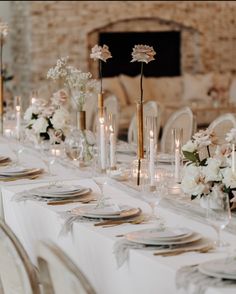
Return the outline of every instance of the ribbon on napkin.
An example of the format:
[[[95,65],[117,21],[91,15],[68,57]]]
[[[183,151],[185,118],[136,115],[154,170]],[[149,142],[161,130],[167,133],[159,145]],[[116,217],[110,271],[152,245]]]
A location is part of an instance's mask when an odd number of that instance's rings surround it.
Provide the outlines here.
[[[201,273],[198,269],[198,265],[191,265],[189,266],[185,266],[179,269],[176,274],[176,285],[177,289],[181,289],[182,288],[186,290],[187,293],[190,286],[190,285],[194,285],[194,288],[192,294],[204,294],[208,287],[231,287],[229,286],[235,287],[236,285],[236,281],[232,280],[228,280],[219,278],[211,277]]]

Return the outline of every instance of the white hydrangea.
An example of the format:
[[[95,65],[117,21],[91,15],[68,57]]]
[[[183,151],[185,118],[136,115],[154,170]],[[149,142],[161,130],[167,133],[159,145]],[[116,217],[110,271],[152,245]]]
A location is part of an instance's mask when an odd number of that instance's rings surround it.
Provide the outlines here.
[[[25,112],[24,116],[24,120],[27,122],[31,121],[32,117],[33,114],[37,114],[35,115],[39,114],[39,108],[34,105],[33,105],[29,107],[28,107],[26,111]]]

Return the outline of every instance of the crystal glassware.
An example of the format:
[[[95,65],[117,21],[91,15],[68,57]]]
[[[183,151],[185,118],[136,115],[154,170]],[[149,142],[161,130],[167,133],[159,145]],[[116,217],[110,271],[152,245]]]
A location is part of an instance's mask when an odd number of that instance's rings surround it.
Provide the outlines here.
[[[217,234],[217,240],[214,242],[217,248],[227,245],[226,243],[221,240],[221,233],[223,229],[227,226],[231,218],[231,216],[229,200],[228,194],[224,193],[223,192],[218,190],[214,190],[211,194],[207,196],[207,220],[210,225],[214,228]]]

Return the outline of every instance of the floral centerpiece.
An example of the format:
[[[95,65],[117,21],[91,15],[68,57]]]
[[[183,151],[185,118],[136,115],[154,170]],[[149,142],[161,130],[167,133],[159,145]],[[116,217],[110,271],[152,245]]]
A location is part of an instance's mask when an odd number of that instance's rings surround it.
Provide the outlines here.
[[[236,129],[232,129],[226,136],[226,140],[228,143],[221,145],[217,145],[217,138],[214,133],[208,129],[200,131],[193,136],[191,140],[186,143],[182,148],[183,155],[187,161],[185,167],[181,185],[182,189],[186,194],[191,195],[191,199],[199,198],[203,200],[216,193],[224,193],[228,194],[230,201],[235,203],[236,199],[234,195],[236,189],[236,175],[233,171],[232,166],[232,154],[234,151],[231,146],[232,141],[236,141]]]
[[[151,61],[155,60],[154,55],[155,57],[156,53],[153,48],[153,47],[145,45],[135,45],[132,52],[132,58],[131,62],[141,62],[141,67],[140,88],[140,97],[137,104],[137,117],[138,139],[138,164],[137,181],[137,185],[141,184],[140,183],[141,159],[145,158],[144,157],[143,128],[143,84],[143,71],[144,63],[148,64]]]
[[[67,93],[63,90],[59,90],[59,91],[53,94],[53,96],[49,102],[39,99],[27,109],[24,115],[24,119],[26,122],[26,134],[30,141],[37,143],[41,140],[50,140],[50,142],[54,144],[58,144],[65,140],[65,137],[68,130],[70,120],[70,116],[65,106],[66,102],[68,99]]]

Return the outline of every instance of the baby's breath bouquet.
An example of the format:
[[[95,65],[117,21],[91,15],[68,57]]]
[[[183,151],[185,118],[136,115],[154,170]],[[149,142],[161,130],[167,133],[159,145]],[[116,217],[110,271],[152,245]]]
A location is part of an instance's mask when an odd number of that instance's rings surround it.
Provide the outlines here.
[[[82,111],[85,103],[87,99],[93,95],[98,92],[98,84],[96,80],[92,79],[92,74],[89,72],[84,72],[72,66],[68,65],[68,57],[58,59],[55,67],[50,68],[47,74],[47,79],[58,80],[62,80],[65,86],[68,90],[73,100],[74,104],[78,111]]]

